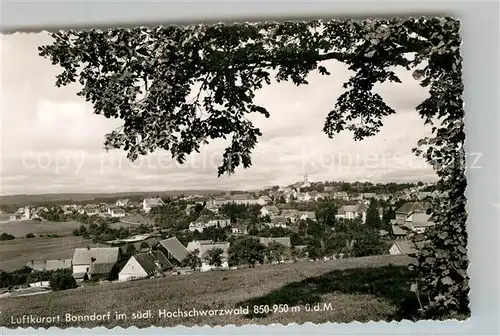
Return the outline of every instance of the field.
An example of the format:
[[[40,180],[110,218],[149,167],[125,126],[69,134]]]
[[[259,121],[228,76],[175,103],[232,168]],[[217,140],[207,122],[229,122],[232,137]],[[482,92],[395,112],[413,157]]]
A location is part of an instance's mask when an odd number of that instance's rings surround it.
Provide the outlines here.
[[[59,238],[38,237],[32,238],[23,238],[0,242],[0,270],[12,271],[23,267],[32,260],[61,259],[71,259],[75,248],[79,247],[94,246],[90,240],[86,240],[79,237],[68,236]]]
[[[154,224],[154,218],[148,217],[144,215],[140,214],[130,214],[120,219],[125,222],[137,223],[142,224],[140,223],[149,224]]]
[[[0,232],[4,232],[12,235],[16,237],[25,237],[29,233],[33,233],[34,235],[47,234],[70,235],[74,229],[79,228],[82,224],[76,221],[58,222],[43,221],[23,220],[19,220],[15,221],[9,221],[0,223]]]
[[[303,262],[292,264],[259,266],[255,268],[230,271],[218,271],[123,283],[111,283],[29,297],[5,298],[0,300],[3,314],[1,324],[7,327],[16,327],[11,324],[11,317],[18,318],[25,314],[37,316],[61,316],[61,322],[34,325],[44,327],[56,326],[61,327],[79,326],[86,327],[101,325],[108,327],[120,326],[125,327],[134,325],[138,327],[183,325],[190,326],[207,324],[212,326],[231,324],[239,325],[251,323],[267,325],[273,323],[310,323],[341,322],[400,319],[404,310],[404,304],[408,304],[409,284],[412,279],[406,266],[410,260],[407,256],[377,256],[321,262]],[[271,313],[265,316],[254,316],[229,314],[206,317],[199,316],[174,318],[158,317],[158,311],[164,309],[169,312],[214,309],[221,310],[248,306],[251,314],[254,306],[268,306],[272,308],[274,304],[293,306],[293,312]],[[64,322],[64,314],[69,312],[74,315],[101,314],[111,311],[112,319],[102,322]],[[132,320],[132,312],[151,310],[153,318]],[[323,311],[306,311],[306,304],[314,305],[320,303]],[[127,319],[113,319],[115,312],[127,313]],[[327,308],[326,304],[331,304],[331,309]]]
[[[108,193],[96,193],[60,194],[49,194],[27,195],[10,195],[0,196],[0,204],[5,205],[16,205],[20,206],[24,204],[60,202],[65,203],[71,203],[85,201],[93,201],[97,199],[112,199],[134,197],[138,196],[143,197],[156,197],[158,196],[163,197],[185,195],[216,194],[223,192],[223,190],[172,190],[168,191],[152,191],[130,192]]]

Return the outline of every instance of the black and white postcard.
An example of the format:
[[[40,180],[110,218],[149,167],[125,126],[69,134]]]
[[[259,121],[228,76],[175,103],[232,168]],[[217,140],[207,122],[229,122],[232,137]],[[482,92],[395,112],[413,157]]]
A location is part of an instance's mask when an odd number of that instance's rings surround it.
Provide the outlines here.
[[[153,26],[132,28],[88,29],[2,35],[1,95],[2,149],[0,228],[0,322],[5,328],[142,327],[257,325],[306,323],[463,319],[469,318],[465,169],[475,160],[465,155],[465,143],[460,20],[451,17],[399,18],[387,19],[261,22]]]

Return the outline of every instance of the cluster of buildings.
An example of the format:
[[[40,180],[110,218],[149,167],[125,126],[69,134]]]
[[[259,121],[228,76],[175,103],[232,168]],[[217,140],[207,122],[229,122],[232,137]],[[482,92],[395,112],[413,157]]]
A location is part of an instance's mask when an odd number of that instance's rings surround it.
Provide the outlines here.
[[[43,211],[44,212],[48,211],[48,209],[44,207],[39,207],[23,206],[25,207],[20,207],[15,213],[11,214],[9,219],[12,221],[21,220],[32,220],[41,219],[41,215],[43,215]]]
[[[141,248],[120,267],[121,256],[123,252],[121,247],[96,247],[76,248],[71,259],[32,261],[27,264],[30,268],[40,271],[54,271],[60,269],[71,269],[73,276],[77,282],[106,279],[113,270],[118,271],[118,281],[127,281],[188,273],[192,270],[187,266],[182,266],[190,254],[196,252],[201,261],[200,271],[205,272],[214,269],[229,269],[228,261],[229,257],[228,253],[230,242],[214,242],[207,240],[189,242],[186,247],[175,237],[166,239],[157,241],[148,248]],[[260,238],[261,243],[266,246],[273,241],[283,245],[285,249],[291,249],[290,237],[281,237],[279,238]],[[208,252],[215,249],[222,250],[221,259],[221,265],[218,267],[210,264]]]
[[[396,211],[396,218],[391,221],[392,233],[395,238],[395,241],[388,252],[392,255],[414,253],[420,248],[407,238],[409,233],[418,234],[416,235],[425,233],[426,229],[435,225],[435,223],[431,221],[431,214],[428,213],[428,206],[425,202],[419,201],[414,202],[407,202]]]
[[[128,199],[119,199],[113,204],[103,203],[82,205],[80,204],[70,204],[61,206],[64,215],[70,215],[74,213],[84,214],[88,216],[98,216],[106,218],[122,218],[126,216],[128,211],[135,209],[141,210],[146,214],[150,212],[153,208],[164,205],[164,203],[161,198],[146,198],[141,202],[132,202]],[[14,213],[10,215],[10,221],[23,220],[28,220],[43,219],[43,213],[50,210],[46,207],[33,207],[28,205],[21,207]]]

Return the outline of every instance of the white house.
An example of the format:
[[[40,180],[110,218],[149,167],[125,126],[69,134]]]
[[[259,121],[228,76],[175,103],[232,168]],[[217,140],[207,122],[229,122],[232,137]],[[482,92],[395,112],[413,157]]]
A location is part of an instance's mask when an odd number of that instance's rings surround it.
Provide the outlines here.
[[[110,216],[113,218],[121,218],[126,216],[126,212],[122,209],[118,208],[110,208],[109,211]]]
[[[288,248],[291,248],[291,244],[290,237],[261,237],[259,240],[261,244],[267,247],[270,243],[277,243],[282,245]]]
[[[311,200],[312,198],[308,192],[299,192],[297,196],[297,201],[302,202],[307,202]]]
[[[204,272],[217,268],[214,266],[209,264],[208,253],[211,250],[218,249],[222,250],[221,260],[222,258],[222,266],[218,269],[228,269],[228,252],[230,243],[226,242],[217,242],[215,243],[211,241],[191,241],[187,246],[188,251],[192,252],[198,249],[198,255],[202,261],[202,265],[200,271]]]
[[[50,288],[50,281],[36,281],[38,282],[29,283],[30,288]]]
[[[100,213],[99,205],[95,204],[88,204],[78,210],[79,213],[82,214],[89,216],[99,215]]]
[[[263,206],[260,210],[260,216],[264,217],[267,216],[274,216],[279,214],[280,213],[279,209],[275,206]]]
[[[161,198],[147,198],[143,200],[143,210],[145,213],[149,213],[153,208],[164,205],[164,203]]]
[[[416,212],[411,212],[406,219],[404,225],[409,229],[416,233],[424,233],[427,228],[434,225],[436,224],[428,219],[432,216],[423,212],[415,211]]]
[[[333,198],[337,199],[341,199],[342,200],[347,201],[349,200],[349,196],[348,196],[347,192],[334,192],[333,194]]]
[[[238,194],[232,195],[231,200],[232,203],[243,205],[254,205],[258,204],[258,199],[249,194],[244,193],[242,194]]]
[[[315,212],[311,211],[304,211],[306,212],[301,212],[300,215],[299,220],[305,220],[310,219],[308,220],[316,221],[316,217]]]
[[[216,209],[226,204],[231,203],[231,199],[227,197],[223,196],[221,197],[216,197],[209,200],[206,207],[208,209]]]
[[[357,218],[361,218],[363,222],[363,224],[366,220],[366,214],[367,208],[365,204],[361,203],[354,205],[345,205],[341,207],[338,209],[336,217],[339,218],[345,219],[349,219],[351,220]]]
[[[286,209],[282,210],[282,214],[280,215],[286,218],[291,222],[296,222],[299,218],[301,214],[298,210],[294,209]]]
[[[230,225],[230,219],[225,216],[221,215],[214,215],[210,216],[206,214],[201,216],[195,221],[189,224],[189,230],[192,232],[196,231],[203,232],[205,228],[216,226],[222,228]]]
[[[99,208],[86,208],[88,209],[84,209],[83,213],[87,215],[88,216],[92,216],[101,214],[100,213],[100,212]]]
[[[53,260],[31,260],[33,261],[27,263],[26,266],[31,268],[32,270],[41,271],[54,271],[60,269],[71,269],[72,267],[72,259],[55,259]]]
[[[246,228],[242,227],[232,227],[231,230],[233,234],[238,235],[246,235],[248,234],[248,230]]]
[[[168,260],[159,250],[146,253],[140,253],[131,257],[119,273],[119,281],[127,281],[141,279],[163,275],[166,270],[173,268],[172,264]]]
[[[329,194],[327,193],[323,193],[319,192],[313,196],[316,201],[328,199],[329,198]]]
[[[290,189],[283,192],[283,197],[285,198],[285,202],[287,203],[291,203],[290,202],[298,197],[298,192],[292,189]]]
[[[267,223],[268,226],[271,227],[278,227],[287,228],[289,224],[290,220],[288,218],[281,216],[272,216],[271,219],[271,223]]]
[[[78,280],[83,279],[86,273],[89,279],[94,275],[107,275],[118,261],[120,253],[119,247],[102,247],[92,248],[88,247],[86,248],[76,248],[72,259],[73,277]]]
[[[115,204],[116,207],[124,207],[128,206],[129,202],[130,202],[129,199],[120,199],[116,201]]]
[[[265,195],[264,195],[260,197],[259,198],[257,201],[258,204],[263,206],[264,205],[268,204],[268,203],[272,202],[271,198],[269,196]]]
[[[426,213],[427,208],[425,204],[422,202],[408,202],[404,204],[403,204],[400,208],[396,210],[396,219],[398,223],[399,224],[403,224],[412,213]]]

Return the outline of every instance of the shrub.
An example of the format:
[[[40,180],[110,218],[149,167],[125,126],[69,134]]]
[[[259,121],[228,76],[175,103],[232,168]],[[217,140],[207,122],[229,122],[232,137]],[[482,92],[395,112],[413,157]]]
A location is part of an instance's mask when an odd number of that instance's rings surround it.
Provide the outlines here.
[[[16,238],[12,235],[6,233],[2,233],[1,235],[0,233],[0,241],[3,241],[12,240]]]
[[[32,233],[28,233],[26,236],[26,238],[33,238],[36,236]]]
[[[71,270],[56,270],[52,275],[50,279],[50,288],[54,291],[56,291],[70,289],[78,287],[76,283],[76,281],[73,277],[71,273]]]

